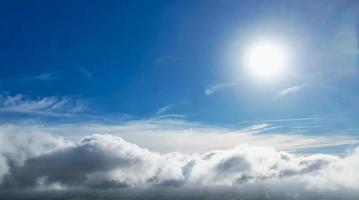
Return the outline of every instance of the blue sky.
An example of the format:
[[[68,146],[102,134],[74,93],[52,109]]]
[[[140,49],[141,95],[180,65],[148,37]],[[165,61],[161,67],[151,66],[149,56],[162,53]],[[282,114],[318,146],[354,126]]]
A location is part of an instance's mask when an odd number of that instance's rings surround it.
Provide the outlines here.
[[[359,6],[358,1],[227,1],[146,1],[105,1],[10,1],[1,3],[0,14],[0,92],[0,121],[4,124],[22,121],[59,126],[65,123],[115,123],[153,119],[174,118],[183,123],[197,124],[235,129],[261,124],[265,124],[282,133],[322,136],[345,135],[357,140],[359,128],[359,115],[358,20]],[[264,82],[248,75],[241,61],[248,45],[262,38],[268,38],[280,41],[288,47],[291,60],[288,73],[276,81]]]

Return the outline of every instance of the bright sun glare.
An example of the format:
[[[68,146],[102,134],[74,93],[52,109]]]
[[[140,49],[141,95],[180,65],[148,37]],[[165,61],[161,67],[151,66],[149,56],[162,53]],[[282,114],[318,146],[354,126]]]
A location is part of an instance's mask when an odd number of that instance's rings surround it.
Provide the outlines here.
[[[283,47],[278,43],[269,41],[260,42],[255,44],[248,49],[246,56],[246,66],[251,74],[261,79],[269,79],[273,80],[273,79],[277,78],[284,73],[288,63],[287,62],[288,56],[287,58],[287,53],[284,47]]]

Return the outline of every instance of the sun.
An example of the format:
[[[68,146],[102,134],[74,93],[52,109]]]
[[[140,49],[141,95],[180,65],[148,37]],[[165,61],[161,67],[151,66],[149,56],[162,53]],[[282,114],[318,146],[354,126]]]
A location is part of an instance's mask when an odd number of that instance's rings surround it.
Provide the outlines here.
[[[245,62],[246,67],[250,73],[257,78],[266,80],[270,79],[271,80],[278,78],[284,73],[287,67],[288,62],[288,58],[287,51],[280,43],[272,41],[261,41],[256,43],[249,48],[248,47],[247,53],[245,57],[246,63]]]

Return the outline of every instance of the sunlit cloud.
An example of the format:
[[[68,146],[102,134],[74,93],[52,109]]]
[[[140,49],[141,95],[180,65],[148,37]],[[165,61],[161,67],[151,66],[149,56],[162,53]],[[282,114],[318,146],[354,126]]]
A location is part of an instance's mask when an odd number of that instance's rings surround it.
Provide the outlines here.
[[[267,195],[274,190],[283,194],[291,192],[286,199],[290,199],[299,192],[303,195],[334,191],[340,191],[344,194],[351,193],[357,194],[359,182],[358,172],[359,168],[357,163],[359,156],[358,148],[350,152],[343,157],[321,154],[315,154],[307,156],[301,156],[281,151],[268,147],[241,145],[225,150],[213,150],[201,153],[190,154],[176,153],[159,154],[126,141],[121,137],[110,135],[89,135],[76,142],[45,134],[23,134],[21,138],[17,137],[11,137],[6,133],[0,133],[0,185],[2,189],[21,190],[25,188],[29,189],[54,190],[124,188],[162,187],[181,188],[201,188],[205,187],[216,188],[224,187],[238,189],[250,194],[259,192],[264,185]]]

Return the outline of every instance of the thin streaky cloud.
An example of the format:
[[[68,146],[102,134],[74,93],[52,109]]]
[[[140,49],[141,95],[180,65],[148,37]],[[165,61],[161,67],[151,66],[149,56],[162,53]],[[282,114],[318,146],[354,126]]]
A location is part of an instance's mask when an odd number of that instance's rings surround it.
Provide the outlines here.
[[[45,74],[41,74],[31,77],[34,79],[42,81],[47,81],[52,79],[53,75],[52,73],[43,73]]]
[[[92,73],[88,70],[82,67],[79,67],[78,70],[80,73],[88,79],[92,79],[93,77],[93,73]]]
[[[169,104],[160,108],[156,111],[156,115],[161,115],[166,113],[171,109],[172,109],[174,105],[173,104]]]
[[[289,96],[287,95],[293,94],[301,90],[305,87],[306,87],[306,84],[300,84],[302,85],[297,85],[284,89],[279,92],[279,96],[283,97],[285,96]]]
[[[167,116],[171,115],[175,115],[177,114],[169,114],[167,113],[176,107],[183,105],[188,103],[188,101],[184,100],[183,101],[179,101],[181,102],[167,104],[161,107],[156,110],[155,114],[159,116],[162,115]],[[176,115],[178,116],[178,114]],[[180,116],[182,116],[181,114]]]
[[[221,90],[230,88],[239,86],[240,85],[239,82],[230,82],[226,83],[218,83],[208,87],[208,88],[205,89],[204,94],[207,96],[213,95],[215,93]]]
[[[60,135],[66,138],[80,138],[90,133],[97,133],[101,134],[106,133],[118,136],[152,150],[160,152],[177,152],[194,153],[208,151],[215,149],[225,149],[232,148],[240,144],[244,144],[266,146],[271,146],[279,150],[284,150],[292,152],[318,147],[334,147],[340,145],[352,145],[359,144],[358,138],[353,136],[343,134],[337,136],[325,137],[325,135],[317,136],[311,136],[299,133],[295,133],[288,131],[279,131],[274,124],[260,124],[239,128],[231,128],[218,126],[214,126],[198,123],[189,122],[183,119],[173,118],[153,118],[155,119],[137,120],[129,120],[115,124],[94,123],[90,122],[72,123],[54,125],[40,124],[36,125],[32,124],[6,124],[0,125],[0,130],[12,130],[13,133],[32,132],[44,132],[56,135]]]
[[[158,66],[170,63],[174,63],[179,61],[180,59],[174,56],[161,56],[155,59],[155,65]]]
[[[0,112],[8,112],[23,113],[39,115],[50,116],[72,116],[72,114],[80,112],[84,109],[84,105],[77,99],[70,97],[66,96],[60,97],[61,96],[39,97],[30,97],[23,94],[10,95],[6,94],[0,94]]]
[[[275,119],[271,119],[255,120],[246,120],[241,123],[255,123],[272,122],[285,122],[300,121],[304,121],[321,120],[325,118],[322,117],[304,117],[300,118],[289,118]]]

